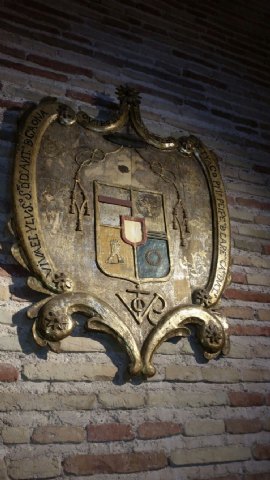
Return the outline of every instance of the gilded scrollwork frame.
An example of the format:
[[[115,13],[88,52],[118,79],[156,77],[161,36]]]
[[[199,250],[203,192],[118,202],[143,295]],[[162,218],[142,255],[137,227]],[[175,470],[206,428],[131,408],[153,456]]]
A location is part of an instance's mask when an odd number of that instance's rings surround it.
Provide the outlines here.
[[[76,323],[71,316],[72,312],[79,311],[89,316],[85,329],[111,333],[125,345],[131,360],[130,370],[132,374],[142,373],[151,377],[155,372],[152,362],[153,353],[163,341],[176,335],[181,336],[189,335],[188,323],[194,323],[198,329],[198,336],[208,359],[215,357],[221,352],[226,353],[229,348],[228,327],[225,319],[210,309],[218,303],[230,277],[230,225],[225,191],[215,154],[207,149],[199,139],[193,136],[176,138],[170,137],[163,138],[150,132],[142,121],[140,110],[140,97],[134,89],[126,87],[118,87],[117,94],[120,102],[118,114],[110,121],[103,122],[92,118],[82,110],[76,114],[71,108],[59,103],[54,99],[46,99],[31,110],[21,123],[18,136],[15,162],[13,191],[14,203],[14,216],[12,222],[12,229],[18,241],[13,247],[12,252],[17,261],[29,270],[28,286],[49,296],[29,309],[28,316],[35,319],[33,330],[34,337],[39,345],[48,345],[56,351],[61,349],[61,340],[69,335],[75,327]],[[203,288],[194,290],[192,296],[192,305],[178,307],[164,317],[152,330],[146,339],[140,351],[128,328],[109,306],[104,304],[88,292],[74,292],[72,280],[57,270],[51,258],[43,237],[39,219],[36,183],[36,164],[42,138],[49,126],[56,121],[63,125],[69,126],[77,122],[82,128],[104,134],[116,132],[129,122],[139,137],[148,144],[160,150],[178,152],[187,157],[194,156],[200,164],[208,186],[212,213],[213,251],[209,278],[207,284]],[[46,320],[48,313],[52,313],[61,326],[56,333],[48,330]]]

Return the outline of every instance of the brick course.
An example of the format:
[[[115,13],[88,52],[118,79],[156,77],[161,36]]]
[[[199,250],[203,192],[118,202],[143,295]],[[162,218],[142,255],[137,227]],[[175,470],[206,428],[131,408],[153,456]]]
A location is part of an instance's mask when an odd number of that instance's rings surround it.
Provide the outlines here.
[[[168,437],[182,433],[182,425],[176,423],[168,422],[145,422],[138,427],[138,438],[145,439],[155,439],[164,437]]]
[[[135,435],[132,431],[131,425],[125,424],[111,423],[109,424],[98,424],[100,425],[91,424],[87,426],[87,438],[89,442],[100,442],[113,441],[130,440],[134,439]]]
[[[167,464],[167,459],[163,452],[143,452],[122,454],[100,455],[78,455],[67,458],[64,462],[64,472],[79,475],[84,475],[120,473],[126,473],[141,472],[147,470],[156,470],[164,468]]]

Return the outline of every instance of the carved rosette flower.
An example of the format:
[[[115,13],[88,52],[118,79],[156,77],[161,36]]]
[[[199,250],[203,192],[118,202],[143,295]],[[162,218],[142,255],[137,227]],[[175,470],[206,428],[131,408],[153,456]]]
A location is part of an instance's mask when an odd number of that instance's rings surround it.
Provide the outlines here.
[[[203,306],[208,307],[211,305],[211,300],[208,293],[205,289],[198,289],[200,290],[195,290],[192,295],[193,299],[193,303]]]
[[[71,279],[67,278],[65,274],[61,272],[62,273],[55,273],[52,281],[56,288],[59,292],[67,292],[72,291],[73,284]]]
[[[199,334],[199,338],[202,345],[204,349],[204,356],[209,359],[214,358],[221,353],[226,343],[226,337],[225,332],[221,324],[217,321],[211,320],[203,326]]]
[[[58,108],[58,119],[60,124],[65,126],[69,126],[75,123],[76,121],[76,115],[74,111],[69,106],[60,104]]]
[[[58,317],[54,314],[55,313],[51,311],[47,313],[49,314],[44,318],[45,333],[51,336],[53,335],[57,336],[58,332],[62,333],[63,332],[65,331],[68,324],[68,317],[65,315],[60,316],[62,317]]]
[[[204,336],[210,344],[214,345],[218,344],[218,346],[221,342],[223,338],[223,336],[222,332],[214,322],[209,322],[209,323],[204,329]]]
[[[130,105],[139,105],[141,101],[141,98],[138,92],[135,88],[127,86],[121,86],[116,89],[116,94],[121,104],[125,102]]]
[[[53,342],[61,340],[69,335],[70,335],[76,324],[72,318],[66,313],[56,312],[52,310],[47,311],[47,308],[42,313],[40,317],[37,321],[37,331],[40,335],[40,336],[48,341],[53,341]]]

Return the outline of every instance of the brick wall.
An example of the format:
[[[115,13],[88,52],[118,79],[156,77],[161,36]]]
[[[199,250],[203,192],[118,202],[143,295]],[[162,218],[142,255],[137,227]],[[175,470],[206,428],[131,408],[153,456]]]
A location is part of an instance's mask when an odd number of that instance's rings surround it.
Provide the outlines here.
[[[211,0],[156,1],[152,2],[113,0],[59,0],[55,2],[1,0],[0,165],[1,169],[0,210],[1,237],[0,300],[0,479],[71,478],[146,480],[265,480],[270,478],[270,372],[269,368],[270,350],[270,275],[270,188],[269,141],[270,137],[269,42],[270,7],[267,1],[237,0],[230,2]],[[142,110],[145,121],[154,132],[165,134],[195,134],[218,154],[228,197],[232,224],[233,250],[232,283],[223,296],[222,308],[229,321],[232,346],[229,356],[206,364],[193,348],[195,341],[164,344],[156,355],[157,375],[148,382],[126,382],[124,371],[127,359],[114,342],[97,337],[77,345],[69,344],[69,352],[58,355],[36,346],[31,337],[31,322],[25,318],[26,308],[39,297],[25,286],[26,274],[13,260],[10,253],[12,240],[5,225],[10,216],[11,198],[10,190],[16,125],[20,109],[45,96],[55,96],[76,109],[82,108],[93,115],[103,115],[115,109],[115,87],[123,83],[136,86],[143,94]]]

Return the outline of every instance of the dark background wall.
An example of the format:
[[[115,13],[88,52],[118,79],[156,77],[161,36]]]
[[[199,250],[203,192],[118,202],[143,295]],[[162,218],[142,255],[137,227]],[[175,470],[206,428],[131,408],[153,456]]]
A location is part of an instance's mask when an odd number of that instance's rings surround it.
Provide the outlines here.
[[[160,1],[150,2],[128,1],[60,0],[53,2],[1,0],[0,68],[0,140],[1,187],[0,192],[1,262],[0,279],[0,479],[58,478],[79,478],[145,480],[222,480],[265,480],[270,478],[269,413],[270,303],[270,240],[269,141],[270,137],[269,40],[270,5],[265,1]],[[25,310],[37,297],[25,285],[26,273],[14,263],[10,253],[12,239],[5,226],[11,214],[11,179],[17,119],[22,108],[47,96],[54,96],[73,107],[104,118],[116,109],[115,87],[126,83],[139,89],[142,95],[142,113],[149,129],[163,135],[195,134],[217,153],[227,191],[232,225],[232,283],[223,296],[222,310],[229,320],[232,346],[229,356],[207,364],[194,355],[194,343],[182,340],[176,344],[165,344],[156,356],[158,373],[152,380],[141,384],[126,382],[123,372],[127,359],[114,342],[87,338],[76,344],[68,343],[65,354],[58,355],[35,346],[31,333],[31,322],[25,318]]]

